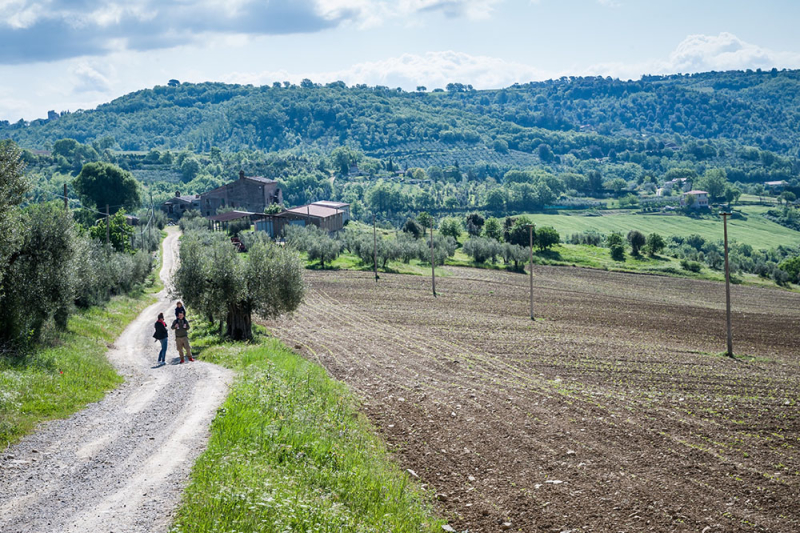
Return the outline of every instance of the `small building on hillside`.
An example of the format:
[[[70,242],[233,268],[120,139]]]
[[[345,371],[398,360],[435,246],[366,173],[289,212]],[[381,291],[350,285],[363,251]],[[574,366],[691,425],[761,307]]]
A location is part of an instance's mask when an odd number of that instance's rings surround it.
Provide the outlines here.
[[[709,207],[708,192],[700,190],[691,190],[682,195],[680,203],[681,207],[689,207],[692,209],[706,209]],[[690,196],[694,198],[694,201],[688,199]]]
[[[783,180],[778,181],[772,181],[764,182],[764,189],[772,193],[778,193],[783,192],[788,183]]]
[[[283,204],[282,192],[276,180],[257,176],[245,176],[244,171],[240,171],[238,180],[204,193],[200,195],[200,208],[203,216],[208,217],[215,215],[218,209],[228,207],[242,211],[261,213],[269,206],[273,204]]]
[[[314,204],[289,209],[277,214],[259,216],[255,222],[255,230],[264,231],[273,238],[281,237],[284,233],[284,228],[289,225],[297,225],[303,227],[310,225],[316,226],[331,233],[341,230],[344,225],[344,211],[336,208]]]
[[[200,208],[200,195],[181,195],[180,191],[176,191],[175,196],[166,201],[162,204],[161,209],[169,218],[179,218],[188,210]]]
[[[350,218],[350,204],[341,202],[327,201],[318,201],[311,204],[312,205],[316,205],[340,210],[343,214],[343,222],[347,222]]]

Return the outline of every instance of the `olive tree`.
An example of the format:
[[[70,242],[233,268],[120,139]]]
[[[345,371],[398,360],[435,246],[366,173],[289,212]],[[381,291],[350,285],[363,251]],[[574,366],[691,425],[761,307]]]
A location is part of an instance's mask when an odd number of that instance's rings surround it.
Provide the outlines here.
[[[252,313],[268,319],[295,311],[302,301],[305,291],[302,275],[300,258],[294,250],[265,242],[255,242],[246,255],[239,254],[224,236],[205,231],[192,231],[183,237],[180,252],[180,265],[175,275],[175,289],[187,306],[194,308],[211,320],[224,320],[226,325],[226,335],[235,340],[247,340],[252,338]]]
[[[9,260],[0,298],[0,337],[19,344],[38,340],[43,327],[48,320],[54,319],[57,326],[65,327],[74,300],[75,284],[72,265],[75,254],[75,225],[70,215],[56,201],[44,204],[36,204],[25,209],[22,215],[22,221],[26,229],[18,249]]]
[[[0,141],[0,292],[8,261],[19,248],[22,237],[22,226],[20,222],[20,206],[30,185],[23,174],[24,164],[20,158],[20,151],[12,141]]]
[[[637,230],[631,230],[627,235],[627,239],[631,247],[631,252],[633,256],[639,256],[641,248],[645,246],[646,242],[646,238],[644,234]]]

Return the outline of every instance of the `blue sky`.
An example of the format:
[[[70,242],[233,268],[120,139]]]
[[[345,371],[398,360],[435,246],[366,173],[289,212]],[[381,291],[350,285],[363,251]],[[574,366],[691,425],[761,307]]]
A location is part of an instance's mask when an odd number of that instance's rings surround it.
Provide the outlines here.
[[[420,84],[432,89],[454,81],[485,89],[568,75],[600,75],[635,79],[644,74],[756,68],[800,68],[800,43],[795,26],[800,19],[800,3],[795,0],[499,0],[400,0],[396,2],[357,0],[129,0],[0,0],[0,120],[44,118],[48,110],[88,109],[129,92],[167,82],[171,78],[192,82],[209,81],[262,84],[285,80],[379,84],[412,90]]]

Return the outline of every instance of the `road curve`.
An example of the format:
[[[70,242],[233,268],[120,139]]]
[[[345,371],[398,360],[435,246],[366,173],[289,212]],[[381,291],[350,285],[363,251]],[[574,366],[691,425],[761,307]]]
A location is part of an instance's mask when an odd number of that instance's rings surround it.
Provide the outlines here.
[[[158,313],[163,312],[168,320],[175,317],[166,287],[158,295],[158,302],[149,307],[127,327],[108,352],[108,357],[126,382],[103,399],[67,419],[43,423],[36,432],[0,454],[0,529],[3,533],[56,532],[150,532],[167,531],[194,461],[206,446],[209,425],[227,393],[233,372],[201,361],[176,366],[177,354],[171,334],[166,366],[154,368],[158,350],[152,336],[154,323]],[[163,245],[163,266],[160,274],[167,288],[177,259],[178,231],[171,230]]]

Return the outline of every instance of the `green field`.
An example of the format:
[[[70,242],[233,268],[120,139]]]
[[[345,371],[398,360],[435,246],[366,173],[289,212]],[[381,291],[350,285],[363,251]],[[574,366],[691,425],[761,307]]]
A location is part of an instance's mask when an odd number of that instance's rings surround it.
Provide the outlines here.
[[[622,212],[615,212],[598,216],[587,216],[580,214],[540,214],[528,215],[536,224],[555,227],[564,241],[570,234],[593,230],[602,233],[620,232],[624,235],[631,230],[638,230],[646,234],[657,232],[666,238],[673,235],[684,236],[698,234],[709,240],[715,241],[723,239],[723,228],[722,219],[703,218],[697,219],[680,215],[664,214],[638,214]],[[796,246],[800,245],[800,233],[770,221],[759,215],[768,208],[758,206],[745,206],[734,210],[742,216],[729,219],[728,229],[729,239],[764,249],[785,245]]]

